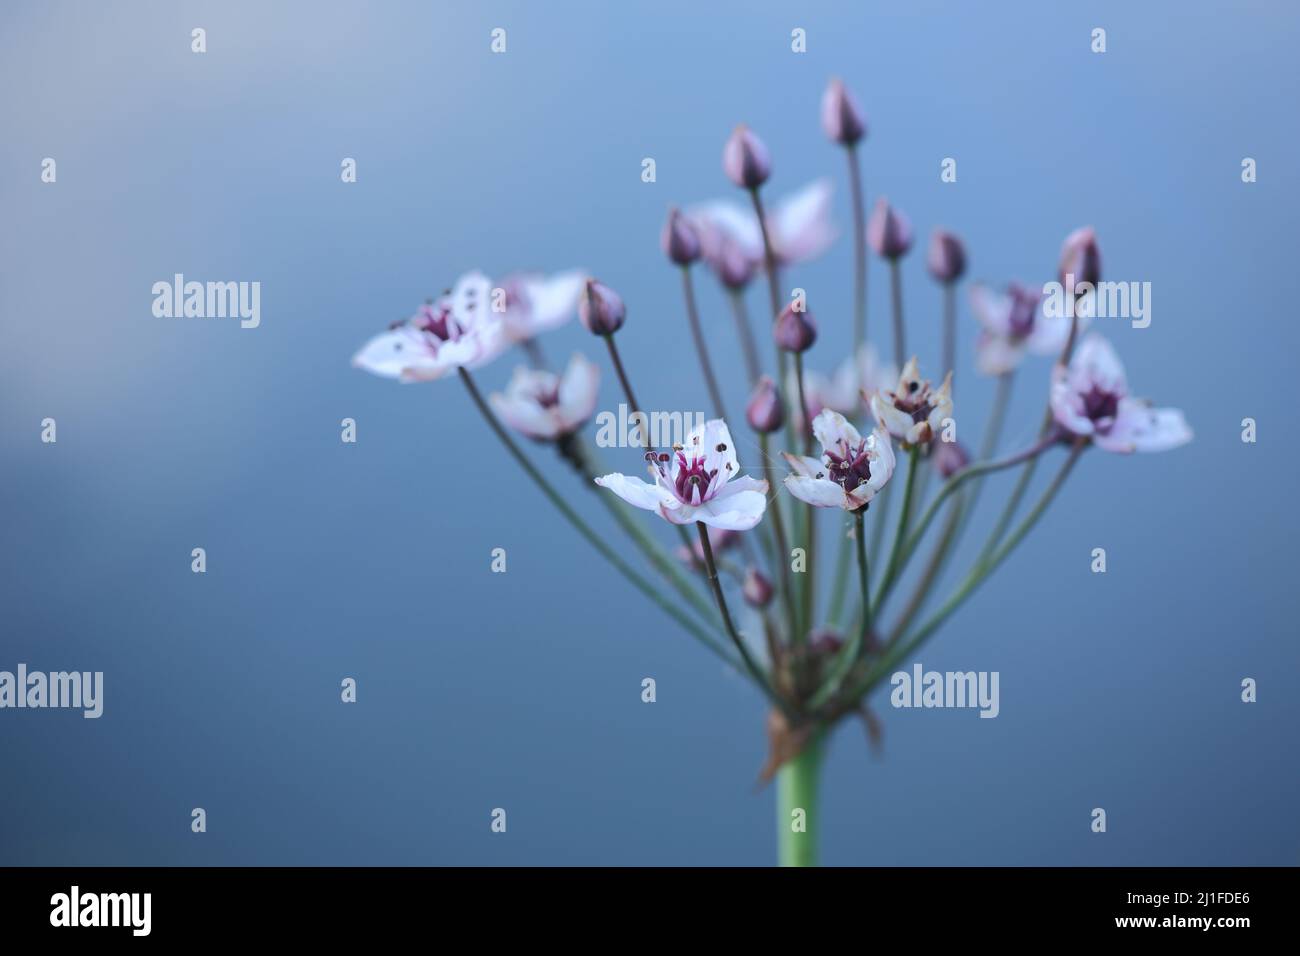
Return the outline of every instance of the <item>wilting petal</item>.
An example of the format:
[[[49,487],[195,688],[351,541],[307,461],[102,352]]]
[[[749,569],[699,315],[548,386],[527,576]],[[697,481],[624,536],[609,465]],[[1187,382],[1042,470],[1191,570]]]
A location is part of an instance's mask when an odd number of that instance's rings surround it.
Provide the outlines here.
[[[819,179],[779,201],[770,216],[775,252],[781,261],[788,264],[801,263],[818,257],[828,249],[837,236],[837,231],[831,221],[830,216],[833,187],[829,179]]]
[[[843,441],[855,449],[861,441],[861,435],[853,425],[842,415],[830,409],[824,409],[813,421],[813,434],[824,449],[834,449]]]
[[[893,402],[883,390],[878,390],[871,398],[871,405],[872,413],[878,423],[886,429],[894,438],[904,438],[913,425],[912,416],[896,408]]]
[[[562,425],[568,430],[575,430],[591,416],[597,401],[599,381],[599,372],[596,366],[580,354],[575,353],[570,360],[559,383],[557,412]]]
[[[675,507],[680,504],[671,493],[657,484],[650,484],[641,479],[615,473],[595,478],[595,483],[611,491],[629,504],[645,510],[660,510],[662,506]]]

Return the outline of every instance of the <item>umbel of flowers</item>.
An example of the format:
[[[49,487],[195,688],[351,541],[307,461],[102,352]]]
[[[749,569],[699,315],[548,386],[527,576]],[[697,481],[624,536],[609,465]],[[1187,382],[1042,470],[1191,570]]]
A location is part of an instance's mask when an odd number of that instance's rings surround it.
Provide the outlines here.
[[[777,779],[777,847],[783,864],[816,863],[819,826],[817,791],[826,738],[842,720],[860,719],[875,744],[882,731],[870,696],[1005,562],[1056,498],[1078,458],[1092,447],[1121,454],[1170,450],[1191,440],[1191,431],[1179,410],[1155,407],[1130,393],[1124,367],[1106,339],[1079,326],[1086,307],[1050,318],[1032,284],[972,285],[968,302],[978,326],[976,370],[995,381],[993,406],[976,453],[956,442],[955,368],[958,288],[968,269],[967,251],[954,232],[935,229],[924,263],[942,295],[941,355],[926,363],[907,351],[901,262],[915,245],[909,218],[881,196],[869,215],[861,164],[868,125],[855,96],[835,79],[821,100],[822,129],[847,162],[852,229],[852,319],[816,320],[804,300],[783,301],[781,275],[826,252],[836,240],[830,179],[817,180],[769,206],[767,190],[775,168],[768,148],[752,129],[738,125],[722,146],[722,168],[738,196],[669,209],[661,234],[662,251],[680,283],[683,309],[714,415],[675,445],[655,448],[643,426],[627,473],[602,467],[582,433],[597,403],[600,376],[595,362],[575,354],[562,369],[548,367],[538,339],[575,316],[603,345],[619,391],[639,424],[647,419],[616,341],[629,313],[619,292],[581,271],[491,278],[474,271],[363,346],[352,362],[377,375],[413,384],[455,375],[518,467],[598,554],[687,633],[752,683],[769,703],[769,757],[759,775]],[[749,384],[742,419],[729,420],[694,291],[703,271],[725,290]],[[976,512],[984,476],[1009,469],[1019,473],[973,563],[933,607],[948,562]],[[1041,355],[1054,363],[1035,379],[1044,420],[1034,441],[1001,453],[1001,424],[1021,365]],[[869,250],[887,266],[891,363],[868,338]],[[1060,253],[1059,273],[1094,285],[1101,277],[1101,254],[1092,228],[1070,232]],[[525,359],[501,392],[483,397],[475,373],[515,346]],[[603,507],[627,538],[630,548],[594,530],[585,514]],[[553,449],[563,468],[526,454],[515,434]],[[830,341],[841,351],[821,370],[804,363]],[[1054,472],[1030,498],[1037,466],[1052,459]],[[557,489],[561,479],[587,484],[587,495]],[[757,449],[757,457],[742,463],[741,448]]]

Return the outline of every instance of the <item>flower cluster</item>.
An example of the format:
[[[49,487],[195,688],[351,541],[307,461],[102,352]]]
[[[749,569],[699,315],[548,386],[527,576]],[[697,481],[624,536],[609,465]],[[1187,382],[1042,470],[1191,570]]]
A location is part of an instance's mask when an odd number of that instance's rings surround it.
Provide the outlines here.
[[[1087,447],[1122,453],[1170,450],[1192,439],[1182,413],[1130,396],[1124,369],[1110,343],[1081,325],[1081,308],[1068,318],[1048,318],[1034,285],[972,283],[967,302],[977,325],[976,369],[1000,383],[977,461],[956,440],[954,385],[959,284],[969,269],[966,247],[953,231],[934,229],[924,260],[944,303],[938,374],[927,378],[907,348],[902,264],[914,245],[913,225],[902,211],[880,196],[868,216],[859,166],[868,126],[856,97],[836,79],[822,96],[821,119],[827,139],[845,153],[852,190],[853,321],[816,321],[803,298],[783,302],[781,275],[829,251],[837,240],[831,179],[818,179],[767,208],[764,191],[775,172],[771,152],[753,129],[738,125],[722,145],[722,171],[744,195],[669,208],[660,236],[664,256],[680,274],[688,323],[715,414],[677,445],[654,448],[644,430],[638,454],[646,477],[599,471],[580,434],[596,407],[599,376],[594,362],[576,354],[561,373],[546,368],[537,339],[575,316],[604,344],[627,406],[644,417],[615,340],[628,317],[622,296],[584,272],[509,276],[496,284],[477,271],[368,342],[352,360],[360,369],[405,382],[431,381],[455,371],[520,468],[602,556],[679,624],[755,683],[773,704],[771,771],[795,758],[844,716],[862,715],[874,740],[880,730],[865,701],[884,676],[943,623],[1029,532]],[[768,472],[778,450],[788,467],[777,482],[743,474],[694,292],[696,265],[703,265],[730,298],[749,384],[742,445],[757,448],[759,468]],[[984,475],[1011,468],[1021,472],[996,528],[958,590],[926,619],[921,616],[973,508]],[[518,448],[501,422],[532,440],[551,444],[578,470],[662,584],[648,580]],[[1043,385],[1044,423],[1037,440],[1025,448],[994,458],[1011,381],[1034,355],[1055,359]],[[888,266],[892,363],[868,340],[868,249]],[[1059,272],[1096,285],[1102,269],[1096,232],[1086,227],[1069,234],[1059,255]],[[516,369],[504,391],[483,400],[471,375],[516,344],[530,362]],[[682,536],[681,561],[635,521],[621,503],[658,515]],[[1013,528],[1038,463],[1055,450],[1065,450],[1059,473]],[[928,539],[932,554],[909,599],[896,609],[889,602]],[[840,514],[838,555],[818,546],[819,513]],[[830,374],[804,367],[812,349],[838,342]],[[766,285],[759,335],[749,317],[751,285]],[[733,617],[727,591],[743,595],[749,617]],[[944,531],[928,534],[941,514]]]

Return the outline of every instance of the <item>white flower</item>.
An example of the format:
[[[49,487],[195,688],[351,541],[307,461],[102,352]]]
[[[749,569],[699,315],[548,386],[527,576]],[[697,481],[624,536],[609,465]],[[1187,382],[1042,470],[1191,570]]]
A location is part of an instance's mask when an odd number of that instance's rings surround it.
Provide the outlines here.
[[[1027,352],[1042,355],[1058,355],[1069,337],[1071,320],[1064,317],[1050,317],[1045,314],[1040,293],[1013,282],[1008,285],[1006,293],[998,293],[979,283],[972,285],[970,296],[972,312],[981,326],[981,334],[976,343],[977,365],[982,374],[1000,375],[1017,368]]]
[[[1129,397],[1124,368],[1110,344],[1101,335],[1091,334],[1081,343],[1072,358],[1068,368],[1058,365],[1053,370],[1050,402],[1055,422],[1072,435],[1091,438],[1094,444],[1108,451],[1123,453],[1165,451],[1190,442],[1193,434],[1180,409],[1154,408],[1147,402]]]
[[[352,365],[374,374],[408,383],[434,380],[457,368],[479,368],[498,356],[508,345],[501,320],[489,307],[490,282],[481,272],[471,272],[461,277],[453,289],[434,303],[424,305],[409,319],[372,338],[353,356]]]
[[[530,438],[541,441],[553,441],[577,431],[591,416],[597,400],[599,376],[598,368],[579,354],[574,354],[561,377],[549,371],[517,367],[504,392],[491,394],[489,400],[496,414],[512,427]]]
[[[894,437],[909,444],[924,444],[930,442],[952,413],[951,386],[952,373],[949,371],[941,387],[935,391],[929,382],[920,379],[917,359],[913,356],[904,368],[893,391],[883,388],[877,390],[871,397],[871,408],[876,419]]]
[[[839,507],[849,511],[857,511],[866,506],[891,478],[895,468],[895,456],[888,436],[879,427],[865,438],[840,413],[825,409],[814,419],[812,431],[824,450],[821,460],[782,453],[795,472],[784,479],[785,486],[796,498],[818,507]]]
[[[727,425],[720,419],[712,419],[690,433],[684,447],[675,447],[672,453],[652,451],[645,453],[653,483],[620,474],[611,474],[596,478],[595,482],[638,508],[655,511],[671,523],[680,525],[698,522],[720,529],[739,531],[751,529],[760,521],[766,506],[767,481],[739,475],[734,445]]]
[[[832,187],[829,180],[819,179],[777,202],[767,213],[766,217],[774,252],[779,263],[789,265],[815,259],[827,250],[837,236],[837,231],[830,219]],[[750,207],[730,200],[715,200],[687,210],[686,217],[695,226],[700,238],[703,257],[715,271],[722,269],[729,242],[753,263],[762,266],[764,255],[762,235],[757,216]]]
[[[830,378],[814,370],[806,370],[804,374],[805,397],[809,414],[814,419],[822,409],[828,408],[847,416],[854,416],[861,411],[869,396],[879,389],[897,381],[898,371],[892,362],[882,362],[874,346],[865,342],[855,357],[846,357]],[[792,369],[788,375],[786,395],[797,397],[797,377]],[[802,412],[797,406],[794,410],[793,422],[802,430]]]
[[[499,286],[505,294],[505,307],[502,317],[506,335],[513,342],[523,342],[562,325],[576,315],[579,299],[585,287],[586,273],[579,270],[571,270],[546,276],[531,274],[516,274],[503,279]]]

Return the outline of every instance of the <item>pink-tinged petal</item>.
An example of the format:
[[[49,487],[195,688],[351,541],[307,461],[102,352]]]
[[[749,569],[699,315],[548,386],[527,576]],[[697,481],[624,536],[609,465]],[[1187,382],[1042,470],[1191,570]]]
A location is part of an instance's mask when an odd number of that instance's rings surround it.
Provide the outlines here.
[[[1012,330],[1010,321],[1012,304],[1009,296],[995,291],[980,283],[975,283],[971,288],[969,295],[972,314],[986,331],[999,338],[1009,336]]]
[[[1025,345],[1030,352],[1043,356],[1059,356],[1070,334],[1072,320],[1063,316],[1049,317],[1040,311],[1035,320],[1033,329],[1025,341]],[[1086,327],[1087,320],[1079,319],[1079,329]]]
[[[913,423],[910,415],[896,408],[891,400],[879,391],[871,398],[871,407],[874,418],[895,438],[905,438]]]
[[[819,479],[802,475],[789,475],[784,478],[784,485],[793,496],[802,501],[817,507],[830,508],[846,508],[846,503],[850,510],[855,506],[847,501],[844,489],[838,484],[828,479]]]
[[[1084,392],[1092,385],[1096,385],[1107,391],[1123,396],[1128,392],[1124,368],[1117,354],[1107,340],[1097,333],[1091,333],[1080,343],[1070,363],[1071,385]]]
[[[766,495],[763,491],[745,490],[734,494],[720,495],[695,509],[694,518],[711,527],[727,530],[740,531],[751,529],[759,523],[765,511],[767,503]]]
[[[781,261],[789,264],[805,262],[818,257],[828,249],[838,234],[830,218],[833,187],[829,179],[819,179],[780,201],[769,217],[771,223],[775,250]]]
[[[843,442],[854,448],[862,441],[858,431],[844,416],[833,410],[827,409],[819,413],[813,422],[813,435],[824,449],[835,449]]]
[[[404,325],[373,337],[352,357],[351,364],[378,376],[393,379],[401,379],[405,370],[416,367],[437,368],[441,365],[425,334],[408,326]]]
[[[524,293],[527,299],[531,334],[535,335],[561,326],[576,315],[579,300],[585,289],[586,272],[572,270],[545,277],[529,277],[524,284]]]
[[[1108,451],[1124,453],[1135,452],[1156,452],[1169,450],[1190,442],[1194,436],[1181,410],[1170,408],[1154,408],[1136,400],[1124,399],[1120,403],[1115,423],[1105,435],[1097,434],[1093,440],[1096,445]]]
[[[673,524],[682,525],[688,525],[693,523],[697,520],[699,513],[699,506],[689,505],[682,502],[674,496],[671,497],[659,504],[657,510],[661,517]]]
[[[512,428],[530,438],[538,440],[551,440],[559,436],[560,425],[552,411],[529,399],[509,394],[492,393],[489,397],[489,402],[495,414]]]
[[[686,219],[695,226],[700,236],[705,258],[720,254],[723,237],[730,239],[746,255],[754,259],[760,259],[763,255],[763,241],[757,218],[751,209],[726,200],[718,200],[693,207],[685,211]]]
[[[571,358],[559,382],[557,411],[559,419],[567,429],[574,430],[589,419],[595,408],[599,387],[599,369],[579,353],[575,353]]]
[[[1072,434],[1082,436],[1090,436],[1094,431],[1093,422],[1085,415],[1083,399],[1075,389],[1068,373],[1062,366],[1056,365],[1053,370],[1049,402],[1054,419],[1063,428]]]
[[[673,496],[657,484],[650,484],[641,479],[615,473],[595,478],[596,484],[609,490],[628,503],[638,508],[655,511],[660,510],[662,506],[680,504]]]
[[[814,478],[825,473],[826,467],[822,460],[809,457],[796,456],[782,451],[782,456],[797,475]]]
[[[1018,367],[1025,355],[1025,349],[1022,343],[1006,337],[986,333],[981,334],[976,343],[976,362],[978,370],[983,374],[995,376],[1007,373]]]

